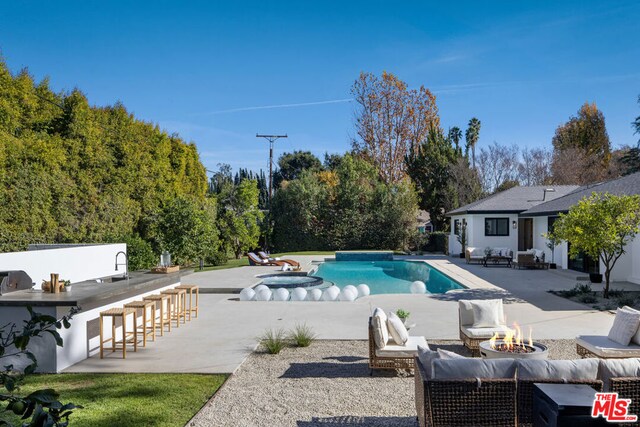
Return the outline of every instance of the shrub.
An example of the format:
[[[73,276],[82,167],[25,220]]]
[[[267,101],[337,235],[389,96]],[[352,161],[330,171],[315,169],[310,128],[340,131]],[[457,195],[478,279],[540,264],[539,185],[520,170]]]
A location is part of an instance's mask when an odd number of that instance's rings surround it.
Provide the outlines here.
[[[597,302],[597,298],[593,295],[589,294],[581,294],[578,298],[579,301],[586,304],[593,303]]]
[[[278,354],[286,345],[286,339],[284,330],[280,329],[276,330],[269,329],[264,333],[260,339],[261,343],[269,354]]]
[[[590,284],[586,283],[580,284],[582,283],[579,283],[575,285],[574,290],[575,290],[577,294],[593,294],[593,292]]]
[[[616,298],[618,307],[627,306],[632,306],[636,303],[636,298],[632,295],[623,295]]]
[[[615,298],[621,297],[624,295],[624,291],[620,289],[613,289],[609,291],[609,296]]]
[[[436,231],[427,234],[428,238],[426,245],[423,247],[425,251],[430,252],[434,252],[447,253],[448,249],[448,233],[440,231]]]
[[[396,314],[399,318],[403,320],[403,321],[409,317],[410,314],[411,313],[403,309],[398,309],[396,312]]]
[[[148,269],[156,265],[158,260],[153,251],[151,244],[136,234],[126,236],[119,240],[127,245],[127,253],[129,266],[129,270],[132,271]]]
[[[298,324],[293,329],[290,334],[290,338],[296,346],[301,347],[307,347],[315,340],[317,336],[310,327],[305,324]]]

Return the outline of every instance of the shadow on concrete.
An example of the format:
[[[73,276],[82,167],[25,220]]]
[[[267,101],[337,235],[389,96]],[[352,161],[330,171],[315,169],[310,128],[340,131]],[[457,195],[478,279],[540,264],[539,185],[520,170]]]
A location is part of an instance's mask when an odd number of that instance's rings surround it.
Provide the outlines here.
[[[367,360],[367,358],[365,357],[353,356],[333,356],[329,357],[326,357],[322,359],[325,360],[335,360],[339,362],[345,363],[349,363],[358,362],[363,360]]]
[[[500,289],[479,288],[477,289],[467,289],[450,291],[443,294],[434,294],[430,295],[430,298],[441,301],[454,301],[474,299],[474,300],[481,299],[479,300],[488,299],[502,299],[504,303],[508,304],[513,303],[519,303],[528,302],[515,296],[506,290]]]
[[[331,426],[352,427],[361,427],[365,426],[370,427],[382,426],[407,427],[414,427],[418,425],[416,417],[395,417],[391,416],[387,417],[373,417],[369,416],[365,417],[359,416],[337,416],[333,417],[314,417],[309,421],[297,421],[297,427],[327,427]]]
[[[347,378],[370,377],[371,373],[369,368],[368,363],[343,363],[313,362],[307,363],[291,363],[289,367],[279,378]]]

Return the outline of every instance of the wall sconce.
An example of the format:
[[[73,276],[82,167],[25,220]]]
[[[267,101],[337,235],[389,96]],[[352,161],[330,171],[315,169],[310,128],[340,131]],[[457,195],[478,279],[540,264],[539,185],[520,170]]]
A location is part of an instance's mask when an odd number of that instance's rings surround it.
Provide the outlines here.
[[[512,221],[512,227],[513,229],[517,229],[517,225],[518,225],[516,220]]]

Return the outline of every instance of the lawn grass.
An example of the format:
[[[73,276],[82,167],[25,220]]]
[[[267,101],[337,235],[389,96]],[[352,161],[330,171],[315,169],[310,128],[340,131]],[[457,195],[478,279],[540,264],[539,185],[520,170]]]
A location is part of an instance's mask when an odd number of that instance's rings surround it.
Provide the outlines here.
[[[300,255],[335,255],[335,251],[301,251],[297,252],[290,252],[271,254],[272,257],[282,257]]]
[[[60,400],[64,403],[72,402],[85,408],[75,410],[70,419],[70,425],[74,427],[109,427],[116,426],[139,427],[183,427],[221,386],[226,379],[227,375],[181,374],[58,374],[56,375],[35,375],[28,377],[26,383],[21,389],[24,394],[37,389],[52,388],[60,393]],[[12,419],[15,425],[20,425],[17,419]]]
[[[244,257],[239,259],[229,259],[226,264],[218,265],[211,265],[205,266],[203,270],[195,269],[195,272],[218,270],[234,268],[245,266],[249,266],[248,258]]]

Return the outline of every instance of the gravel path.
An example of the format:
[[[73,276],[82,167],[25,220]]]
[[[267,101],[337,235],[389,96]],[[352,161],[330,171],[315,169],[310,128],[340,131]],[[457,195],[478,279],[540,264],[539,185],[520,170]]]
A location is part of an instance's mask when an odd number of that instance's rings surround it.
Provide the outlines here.
[[[234,426],[325,427],[339,425],[343,427],[381,426],[412,427],[417,426],[414,402],[414,377],[379,373],[369,376],[367,341],[317,341],[307,348],[286,348],[278,355],[255,353],[249,356],[238,370],[190,422],[188,426]],[[539,340],[549,347],[551,359],[576,359],[575,340]],[[465,355],[470,355],[459,341],[433,341],[428,343],[432,349],[440,347]]]

